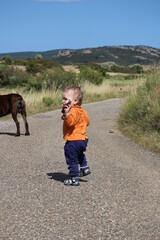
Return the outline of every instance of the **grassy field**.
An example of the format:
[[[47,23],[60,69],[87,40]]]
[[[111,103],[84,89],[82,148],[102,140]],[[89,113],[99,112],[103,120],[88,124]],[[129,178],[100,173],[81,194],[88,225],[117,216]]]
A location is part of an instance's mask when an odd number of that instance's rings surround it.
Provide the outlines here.
[[[126,79],[122,76],[117,74],[118,75],[112,76],[108,79],[105,79],[102,84],[97,86],[90,83],[85,82],[81,87],[84,93],[84,96],[83,103],[85,103],[93,101],[98,101],[110,98],[123,97],[124,97],[128,96],[131,92],[135,91],[136,88],[143,83],[144,79],[142,76],[138,78],[132,79]],[[43,112],[53,110],[59,108],[61,108],[61,103],[62,91],[53,91],[43,90],[39,92],[32,91],[32,90],[28,92],[25,91],[21,88],[10,89],[4,88],[0,88],[0,94],[14,93],[18,93],[21,94],[26,102],[28,115],[34,114],[39,112]],[[52,100],[49,102],[45,101],[46,98]]]

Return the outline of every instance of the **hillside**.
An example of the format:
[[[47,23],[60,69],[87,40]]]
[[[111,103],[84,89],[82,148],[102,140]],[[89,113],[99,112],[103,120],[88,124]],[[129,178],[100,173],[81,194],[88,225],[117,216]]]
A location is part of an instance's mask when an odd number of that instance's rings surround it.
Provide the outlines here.
[[[52,59],[56,61],[61,64],[72,63],[78,63],[95,62],[99,63],[111,61],[116,63],[117,64],[125,66],[138,63],[141,64],[152,64],[160,61],[160,49],[158,48],[154,48],[146,46],[142,46],[141,45],[137,46],[107,46],[95,48],[75,49],[65,49],[53,50],[41,52],[22,52],[8,53],[0,54],[0,58],[1,57],[8,55],[12,57],[12,58],[19,59],[34,58],[35,56],[39,54],[45,59]]]

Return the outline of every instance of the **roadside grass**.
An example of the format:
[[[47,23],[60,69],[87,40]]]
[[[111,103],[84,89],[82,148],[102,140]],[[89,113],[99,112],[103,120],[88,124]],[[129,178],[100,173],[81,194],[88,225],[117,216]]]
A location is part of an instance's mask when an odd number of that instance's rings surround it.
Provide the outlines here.
[[[126,100],[122,107],[120,114],[119,121],[119,127],[123,134],[129,137],[133,140],[140,145],[149,149],[156,152],[160,153],[160,70],[157,70],[148,76],[145,82],[134,91],[130,95]]]
[[[104,79],[103,83],[102,84],[97,86],[86,82],[82,88],[84,92],[84,100],[85,102],[102,100],[112,98],[123,98],[128,96],[129,94],[137,89],[137,87],[143,84],[146,78],[146,75],[143,75],[139,76],[133,75],[132,77],[128,74],[123,75],[117,74],[115,75],[114,73],[114,75],[109,77],[109,78]]]
[[[126,80],[123,76],[119,75],[114,75],[116,76],[113,76],[108,79],[104,79],[103,83],[100,85],[95,85],[88,82],[84,82],[81,86],[82,89],[84,93],[84,96],[83,103],[86,103],[96,101],[100,101],[106,99],[120,97],[120,98],[128,96],[131,92],[139,86],[144,81],[144,77],[139,79],[138,78]],[[38,92],[31,90],[28,92],[24,91],[23,88],[16,88],[12,89],[6,88],[0,88],[0,94],[14,93],[18,93],[22,95],[26,103],[27,107],[27,114],[29,115],[41,112],[51,111],[56,109],[61,108],[61,104],[62,92],[61,90],[53,91],[55,90],[43,90]]]
[[[40,92],[31,91],[27,92],[23,91],[23,89],[21,88],[15,88],[13,89],[0,89],[0,94],[14,93],[18,93],[22,95],[26,103],[27,109],[27,115],[30,115],[38,113],[43,112],[54,110],[60,107],[61,105],[61,92],[59,91],[50,91],[44,90]],[[51,104],[48,104],[43,100],[46,98],[52,99]]]

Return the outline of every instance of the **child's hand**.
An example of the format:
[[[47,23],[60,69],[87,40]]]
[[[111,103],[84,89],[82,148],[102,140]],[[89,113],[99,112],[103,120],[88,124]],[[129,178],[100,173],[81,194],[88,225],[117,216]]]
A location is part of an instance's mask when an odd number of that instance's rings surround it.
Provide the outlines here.
[[[72,106],[66,106],[64,109],[65,116],[67,117],[69,115],[70,107]]]
[[[69,99],[69,101],[62,104],[62,112],[64,116],[65,114],[66,118],[69,114],[69,111],[71,107],[71,102]]]

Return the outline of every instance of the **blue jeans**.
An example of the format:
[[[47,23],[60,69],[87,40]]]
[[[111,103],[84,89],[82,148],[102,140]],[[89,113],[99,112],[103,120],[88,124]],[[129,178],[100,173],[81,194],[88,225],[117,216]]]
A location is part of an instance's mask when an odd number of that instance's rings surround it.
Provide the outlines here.
[[[87,162],[86,157],[84,153],[86,150],[87,145],[88,141],[88,139],[84,140],[82,140],[66,141],[64,148],[64,152],[69,171],[69,176],[72,177],[78,177],[79,175],[79,169],[78,165],[80,164],[80,167],[84,167],[87,166]]]

